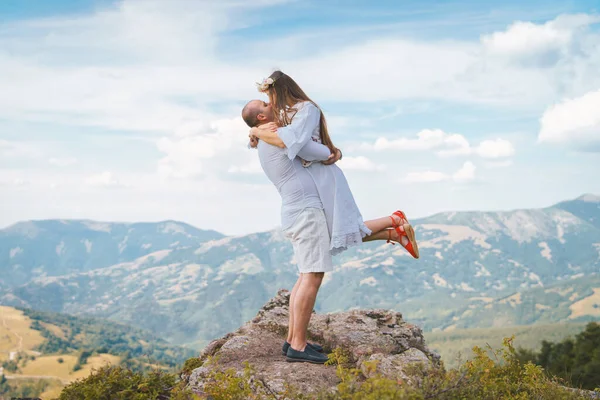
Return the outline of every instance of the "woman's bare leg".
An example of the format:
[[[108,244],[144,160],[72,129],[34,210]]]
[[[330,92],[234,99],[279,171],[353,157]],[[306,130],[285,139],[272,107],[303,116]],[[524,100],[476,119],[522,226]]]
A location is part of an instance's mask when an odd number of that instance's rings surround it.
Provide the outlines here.
[[[405,235],[400,237],[394,229],[388,229],[393,227],[391,217],[383,217],[377,219],[365,221],[365,225],[372,231],[372,234],[363,238],[363,242],[366,242],[376,240],[389,240],[391,234],[391,240],[398,242],[401,242],[402,245],[407,245],[409,242]],[[398,226],[406,221],[395,215],[394,214],[392,217]]]
[[[385,241],[389,240],[400,243],[403,245],[407,245],[409,241],[405,236],[399,236],[395,230],[390,228],[391,229],[385,229],[381,231],[377,232],[363,238],[363,242],[368,242],[378,240],[385,240]]]
[[[398,236],[394,229],[385,229],[384,230],[377,232],[375,232],[372,234],[363,238],[363,242],[366,242],[378,240],[387,240],[391,238],[391,240],[394,240]]]
[[[392,220],[389,216],[366,221],[365,220],[365,225],[374,233],[379,232],[392,227]],[[394,216],[395,220],[398,225],[400,222],[400,217]]]

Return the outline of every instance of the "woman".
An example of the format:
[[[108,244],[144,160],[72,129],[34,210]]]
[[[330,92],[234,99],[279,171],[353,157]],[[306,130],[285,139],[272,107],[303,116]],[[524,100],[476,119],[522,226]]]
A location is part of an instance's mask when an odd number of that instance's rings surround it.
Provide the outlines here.
[[[415,258],[419,258],[419,252],[413,228],[402,211],[396,211],[390,216],[364,222],[342,170],[336,165],[326,165],[309,161],[304,163],[315,180],[324,209],[330,234],[330,252],[335,256],[350,247],[372,240],[385,240],[389,243],[398,242]],[[275,123],[265,124],[251,129],[250,135],[258,139],[266,139],[265,132],[269,131],[288,136],[287,154],[290,159],[294,159],[309,139],[328,147],[332,154],[341,155],[341,151],[334,146],[329,135],[325,118],[321,110],[304,92],[292,78],[280,71],[275,71],[257,87],[260,91],[268,95]]]

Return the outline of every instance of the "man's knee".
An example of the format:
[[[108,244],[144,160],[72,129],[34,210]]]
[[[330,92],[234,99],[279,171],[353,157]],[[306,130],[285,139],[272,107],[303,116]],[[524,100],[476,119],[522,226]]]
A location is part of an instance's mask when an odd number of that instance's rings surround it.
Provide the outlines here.
[[[304,276],[303,280],[304,279],[311,284],[316,285],[320,285],[324,277],[324,272],[310,272],[312,273],[307,273],[303,274]]]
[[[308,273],[303,273],[301,274],[302,278],[315,279],[321,279],[323,278],[325,273],[323,272],[306,272]]]

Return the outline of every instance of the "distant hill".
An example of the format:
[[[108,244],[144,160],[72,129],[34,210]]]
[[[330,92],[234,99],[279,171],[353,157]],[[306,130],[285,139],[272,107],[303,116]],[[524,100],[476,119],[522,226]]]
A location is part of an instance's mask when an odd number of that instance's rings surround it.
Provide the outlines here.
[[[598,214],[600,205],[600,197],[592,194],[585,194],[572,201],[565,201],[557,204],[555,207],[567,211],[581,219],[586,221],[591,224],[600,229],[600,218]]]
[[[317,311],[324,312],[376,307],[396,310],[428,331],[440,329],[468,328],[584,320],[598,318],[595,293],[600,287],[596,274],[600,271],[600,200],[591,194],[544,208],[486,212],[447,212],[412,221],[420,244],[421,258],[414,261],[402,247],[379,242],[369,243],[336,256],[336,270],[326,276],[317,301]],[[44,253],[57,265],[71,265],[64,274],[44,275],[31,270],[24,284],[10,283],[0,290],[0,303],[78,315],[93,315],[129,324],[149,330],[173,343],[188,343],[200,348],[211,339],[233,330],[254,316],[258,309],[280,288],[291,288],[297,276],[292,248],[279,230],[232,237],[220,237],[199,243],[191,228],[182,228],[191,238],[181,232],[176,236],[174,225],[148,228],[147,235],[132,245],[133,233],[129,233],[126,250],[131,245],[132,256],[150,242],[153,250],[130,260],[100,265],[90,260],[84,250],[78,263],[66,263],[66,248],[86,249],[79,227],[82,222],[54,221],[45,236],[38,236],[42,250],[38,262],[27,265],[44,265]],[[4,256],[26,246],[12,235],[10,245],[0,244]],[[108,242],[108,253],[119,254],[117,239]],[[55,234],[56,227],[71,233],[60,236],[72,238],[68,243]],[[18,271],[14,259],[10,265],[0,264],[1,270]],[[86,221],[85,226],[93,225],[96,232],[103,223]],[[99,241],[91,247],[101,254],[102,248]],[[28,235],[21,233],[23,243],[29,243]],[[25,252],[35,255],[34,246]],[[521,304],[513,300],[521,296]]]
[[[192,350],[173,346],[147,332],[118,323],[90,318],[82,318],[66,315],[0,306],[0,365],[9,385],[15,386],[27,381],[34,382],[45,381],[52,394],[66,383],[88,375],[92,368],[107,363],[123,365],[135,370],[142,371],[157,368],[175,371],[180,368],[184,361],[197,353]]]
[[[500,327],[541,323],[545,324],[558,321],[569,322],[577,322],[600,321],[600,274],[591,274],[586,276],[568,280],[542,287],[537,287],[492,300],[484,298],[475,299],[467,306],[449,314],[443,330],[448,330],[478,326]]]
[[[168,221],[157,223],[113,223],[82,220],[44,220],[21,222],[0,230],[0,288],[23,284],[33,278],[55,276],[101,268],[133,260],[157,250],[172,249],[183,246],[197,246],[207,241],[224,237],[220,233],[209,230],[201,230],[180,222]]]

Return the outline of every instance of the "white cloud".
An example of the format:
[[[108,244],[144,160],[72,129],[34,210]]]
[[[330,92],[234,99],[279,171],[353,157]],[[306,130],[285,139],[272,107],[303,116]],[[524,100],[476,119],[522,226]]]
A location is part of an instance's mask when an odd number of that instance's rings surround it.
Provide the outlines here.
[[[50,165],[61,167],[65,167],[73,165],[77,163],[77,159],[73,157],[69,157],[65,158],[50,158],[48,161]]]
[[[439,182],[444,181],[449,179],[448,175],[444,173],[435,171],[424,171],[420,172],[408,172],[404,180],[406,182],[412,183],[421,182],[427,183],[434,182]]]
[[[448,149],[443,149],[438,151],[437,154],[441,156],[450,156],[467,155],[471,153],[470,145],[468,141],[464,136],[457,134],[451,134],[446,137],[445,143],[448,147]]]
[[[385,165],[377,164],[368,158],[363,156],[352,157],[348,156],[343,156],[342,160],[338,161],[338,165],[344,170],[365,171],[381,171],[385,170]]]
[[[229,2],[193,2],[174,0],[168,2],[146,1],[121,1],[117,6],[88,15],[64,18],[49,18],[4,24],[0,38],[0,69],[0,83],[3,95],[0,101],[0,116],[10,119],[24,119],[153,132],[173,132],[174,127],[206,110],[206,103],[212,101],[236,101],[257,96],[252,83],[266,74],[273,64],[281,65],[321,102],[329,100],[367,102],[419,98],[495,104],[513,108],[536,107],[563,94],[577,93],[600,81],[595,71],[600,67],[600,48],[594,47],[593,33],[582,33],[581,42],[590,43],[577,57],[564,57],[557,70],[539,70],[510,66],[488,59],[488,50],[509,48],[522,29],[511,25],[506,32],[497,32],[484,37],[481,43],[473,41],[419,41],[396,37],[368,38],[342,43],[324,38],[322,52],[294,52],[282,58],[266,54],[257,59],[221,60],[216,45],[222,32],[239,26],[257,24],[256,19],[247,14],[247,7],[256,7],[257,3]],[[574,32],[594,21],[594,16],[560,17],[545,24],[530,24],[529,31]],[[283,45],[301,42],[312,45],[315,37],[279,37]],[[534,33],[528,43],[544,46],[555,36]],[[373,85],[382,76],[386,77],[385,84]],[[555,78],[562,75],[570,77],[566,82]],[[262,2],[259,6],[266,6],[274,2]]]
[[[226,171],[231,172],[237,172],[252,173],[257,170],[256,160],[257,156],[255,151],[248,150],[246,146],[248,142],[248,128],[240,117],[230,119],[217,120],[211,123],[200,123],[196,125],[201,131],[187,130],[185,134],[178,137],[164,137],[157,141],[157,148],[166,155],[159,161],[158,174],[164,178],[172,177],[177,178],[197,178],[210,172],[217,173]],[[246,161],[242,164],[232,165],[232,161]]]
[[[472,181],[475,177],[475,171],[476,169],[473,163],[467,160],[463,165],[457,172],[452,175],[452,179],[457,182],[465,182]]]
[[[594,71],[600,68],[598,36],[595,32],[582,28],[596,21],[596,17],[587,15],[562,15],[548,23],[554,30],[565,31],[570,38],[566,50],[544,50],[548,41],[536,33],[544,28],[545,23],[529,25],[534,32],[528,40],[540,49],[528,53],[512,46],[513,40],[523,31],[509,26],[506,31],[483,35],[479,42],[446,40],[430,41],[408,40],[391,34],[385,37],[357,40],[355,44],[335,47],[312,58],[285,67],[304,84],[306,89],[317,98],[338,101],[357,99],[367,102],[406,99],[440,99],[465,103],[492,104],[514,109],[523,112],[538,109],[550,99],[555,99],[566,94],[573,94],[599,83],[600,79]],[[385,79],[384,84],[374,85],[383,75]],[[328,43],[325,39],[320,42],[324,49]]]
[[[488,140],[482,141],[479,145],[474,151],[478,155],[483,158],[503,158],[512,156],[515,152],[514,148],[511,142],[507,140],[498,138],[494,140]]]
[[[228,170],[229,173],[254,174],[259,174],[263,173],[263,171],[257,156],[254,160],[245,164],[241,165],[232,165]]]
[[[451,175],[442,172],[427,170],[429,171],[413,172],[408,172],[403,181],[409,183],[428,183],[448,181],[453,181],[457,183],[464,183],[472,181],[475,179],[475,173],[476,167],[471,161],[465,162],[461,168]]]
[[[178,140],[173,138],[164,137],[157,141],[157,147],[159,151],[167,154],[158,162],[158,171],[159,175],[166,178],[170,177],[179,178],[194,178],[200,176],[203,170],[203,165],[200,159],[214,156],[213,143],[218,143],[217,138],[212,136],[199,136],[187,137]]]
[[[511,166],[513,163],[513,161],[511,160],[505,160],[501,161],[494,161],[486,162],[485,164],[486,168],[502,168]]]
[[[399,150],[403,151],[416,150],[430,150],[443,148],[439,152],[446,152],[450,154],[461,154],[469,150],[469,144],[464,136],[457,134],[450,134],[438,129],[425,129],[417,133],[417,139],[401,138],[392,140],[382,137],[377,139],[371,147],[375,150]]]
[[[600,90],[587,93],[579,98],[567,99],[548,108],[544,113],[540,120],[541,126],[537,141],[549,143],[564,144],[570,147],[579,148],[590,146],[588,149],[599,149],[600,141]]]
[[[10,119],[37,121],[153,132],[169,132],[190,118],[195,118],[204,110],[206,102],[257,95],[252,83],[259,70],[243,64],[233,65],[219,62],[215,54],[215,46],[218,34],[247,18],[234,19],[248,6],[238,2],[138,1],[125,0],[112,7],[88,15],[21,21],[3,25],[0,34],[0,67],[0,84],[3,94],[0,100],[0,116]]]
[[[543,53],[551,49],[558,49],[568,43],[571,39],[571,34],[570,30],[564,29],[556,29],[553,23],[549,22],[543,25],[538,25],[534,23],[518,21],[509,26],[506,31],[496,32],[492,34],[482,36],[481,41],[488,51],[505,55],[519,55]]]
[[[41,156],[41,150],[35,146],[29,144],[24,142],[11,141],[0,139],[0,157],[5,158],[35,158]]]
[[[419,132],[416,139],[401,138],[393,140],[382,138],[377,139],[373,145],[368,145],[361,146],[365,149],[406,151],[425,150],[436,150],[436,154],[440,156],[455,156],[476,154],[483,158],[500,158],[509,157],[513,155],[515,151],[511,142],[505,139],[500,138],[482,141],[477,147],[473,148],[465,137],[459,134],[450,134],[438,129],[432,130],[426,129]]]
[[[85,178],[85,184],[90,186],[103,187],[122,187],[127,186],[115,178],[112,172],[104,171],[104,172],[92,175]]]
[[[11,180],[8,180],[0,179],[0,186],[17,187],[21,187],[31,184],[29,183],[32,183],[27,180],[20,178],[15,178]]]
[[[0,185],[9,184],[9,190],[1,190],[0,203],[3,211],[0,215],[0,227],[22,220],[53,218],[69,218],[133,222],[156,221],[171,219],[183,221],[204,229],[214,229],[227,234],[238,234],[256,232],[276,228],[280,223],[280,215],[276,211],[281,205],[281,200],[276,188],[265,179],[263,184],[248,184],[239,181],[229,182],[211,178],[194,182],[175,180],[160,181],[152,174],[123,173],[101,174],[91,181],[94,185],[80,185],[85,181],[86,175],[61,170],[61,176],[52,175],[56,182],[48,182],[49,175],[32,171],[29,175],[14,171],[4,171],[0,169]],[[128,183],[125,190],[115,187],[102,186],[106,183]],[[240,198],[252,206],[252,213],[245,207],[240,207]],[[17,187],[19,178],[27,184]],[[44,207],[40,207],[40,199],[44,200]],[[59,189],[49,190],[53,185]]]
[[[531,22],[517,21],[510,25],[507,30],[481,36],[481,41],[486,52],[490,55],[504,57],[511,61],[521,63],[527,66],[549,66],[555,64],[563,57],[568,56],[577,36],[583,28],[600,21],[600,17],[586,14],[578,14],[574,15],[564,15],[543,24],[536,24]]]

